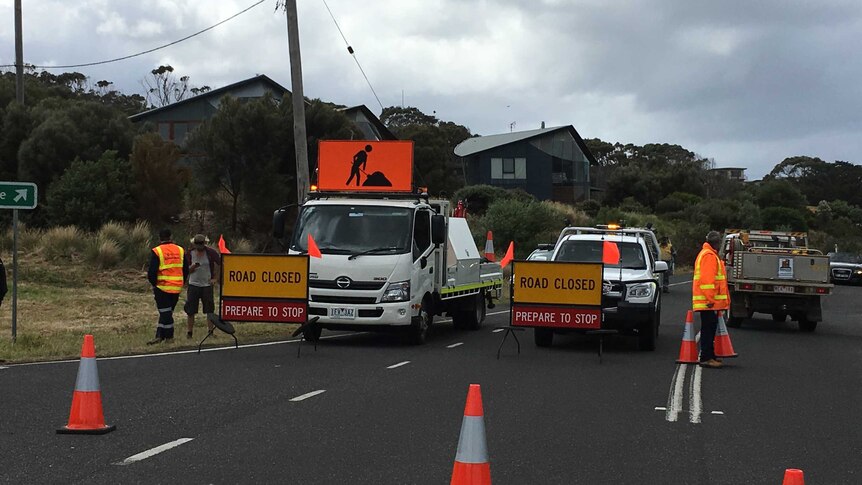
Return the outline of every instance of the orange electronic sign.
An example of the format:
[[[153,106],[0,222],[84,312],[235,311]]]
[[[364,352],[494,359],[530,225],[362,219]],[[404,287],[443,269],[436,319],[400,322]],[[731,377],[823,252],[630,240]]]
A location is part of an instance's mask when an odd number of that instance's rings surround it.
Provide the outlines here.
[[[413,141],[320,141],[318,153],[318,177],[317,184],[320,191],[389,192],[412,192]]]

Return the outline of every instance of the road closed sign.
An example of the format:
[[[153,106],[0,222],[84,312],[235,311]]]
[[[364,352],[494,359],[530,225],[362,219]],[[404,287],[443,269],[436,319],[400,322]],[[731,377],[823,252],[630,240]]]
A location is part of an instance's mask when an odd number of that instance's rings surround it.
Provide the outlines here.
[[[221,308],[223,320],[255,322],[304,323],[307,319],[308,282],[308,255],[274,255],[224,254],[222,262]]]
[[[590,329],[600,329],[602,320],[601,302],[603,267],[601,263],[586,263],[531,261],[515,261],[513,265],[513,278],[511,320],[513,326]]]

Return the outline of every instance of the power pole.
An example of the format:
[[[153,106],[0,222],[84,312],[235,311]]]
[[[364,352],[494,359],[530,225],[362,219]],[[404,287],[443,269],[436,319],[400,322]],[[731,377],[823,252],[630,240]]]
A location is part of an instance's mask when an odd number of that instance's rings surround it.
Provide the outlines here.
[[[16,72],[16,98],[17,102],[23,105],[24,101],[23,58],[22,22],[22,0],[15,0],[14,9],[15,40]]]
[[[287,23],[291,77],[294,127],[294,136],[297,179],[297,191],[298,203],[302,204],[310,188],[306,128],[304,104],[298,23],[296,0],[285,0],[286,19]]]

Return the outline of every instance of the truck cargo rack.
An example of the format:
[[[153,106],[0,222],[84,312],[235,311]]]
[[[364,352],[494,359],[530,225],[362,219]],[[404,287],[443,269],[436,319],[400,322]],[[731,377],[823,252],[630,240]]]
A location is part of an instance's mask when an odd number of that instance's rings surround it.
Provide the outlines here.
[[[327,191],[323,192],[318,191],[314,192],[309,192],[307,196],[307,200],[319,200],[333,198],[342,198],[347,197],[355,199],[367,199],[371,200],[375,199],[396,200],[411,200],[415,199],[419,202],[423,201],[428,202],[430,197],[427,193],[411,192],[371,192]]]

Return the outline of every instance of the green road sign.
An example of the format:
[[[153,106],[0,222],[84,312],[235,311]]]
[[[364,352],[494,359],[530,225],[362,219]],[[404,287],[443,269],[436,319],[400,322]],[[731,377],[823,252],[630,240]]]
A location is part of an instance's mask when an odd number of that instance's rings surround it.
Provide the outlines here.
[[[26,182],[22,182],[0,181],[0,209],[34,209],[37,205],[37,187],[34,183]]]

